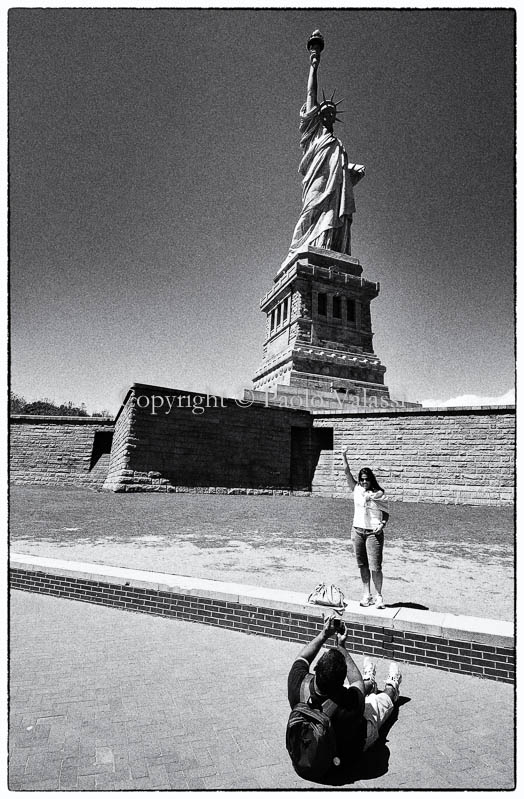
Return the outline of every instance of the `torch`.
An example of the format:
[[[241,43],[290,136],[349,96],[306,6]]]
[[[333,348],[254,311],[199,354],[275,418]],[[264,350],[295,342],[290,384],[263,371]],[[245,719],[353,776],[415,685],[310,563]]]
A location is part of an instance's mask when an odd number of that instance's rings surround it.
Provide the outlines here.
[[[307,44],[307,48],[310,53],[311,64],[318,64],[320,60],[320,55],[324,47],[324,39],[322,35],[319,30],[315,30],[309,38]]]

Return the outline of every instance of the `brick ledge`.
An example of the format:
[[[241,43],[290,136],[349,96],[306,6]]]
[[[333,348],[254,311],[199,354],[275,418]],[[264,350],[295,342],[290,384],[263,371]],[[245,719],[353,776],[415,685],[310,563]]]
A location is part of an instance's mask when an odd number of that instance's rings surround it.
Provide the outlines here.
[[[18,569],[98,582],[103,582],[155,591],[178,593],[190,596],[267,608],[306,615],[320,620],[326,608],[308,604],[306,595],[302,593],[165,573],[41,557],[12,552],[9,559],[11,569]],[[389,608],[379,611],[373,608],[361,608],[357,601],[349,601],[343,617],[347,623],[367,624],[392,630],[442,638],[451,638],[496,647],[514,648],[514,626],[511,622],[447,613],[441,613],[405,608]]]

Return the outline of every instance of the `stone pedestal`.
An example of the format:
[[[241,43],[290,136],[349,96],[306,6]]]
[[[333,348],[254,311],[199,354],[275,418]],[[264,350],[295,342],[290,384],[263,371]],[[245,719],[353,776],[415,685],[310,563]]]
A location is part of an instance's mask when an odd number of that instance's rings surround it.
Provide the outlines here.
[[[389,390],[384,384],[385,368],[373,352],[370,303],[379,293],[379,284],[363,279],[361,263],[355,258],[325,249],[309,247],[297,255],[276,277],[274,285],[261,301],[260,308],[267,316],[267,322],[263,361],[253,380],[255,391],[274,391],[277,385],[332,392],[337,391],[356,396],[381,398],[386,403],[389,399]]]

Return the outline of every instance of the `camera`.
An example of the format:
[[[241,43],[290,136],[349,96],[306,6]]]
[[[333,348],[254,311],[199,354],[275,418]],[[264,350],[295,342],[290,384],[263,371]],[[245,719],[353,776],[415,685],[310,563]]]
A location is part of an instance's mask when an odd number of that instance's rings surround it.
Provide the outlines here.
[[[333,627],[334,627],[336,631],[342,631],[343,629],[343,623],[342,619],[337,618],[333,620]]]

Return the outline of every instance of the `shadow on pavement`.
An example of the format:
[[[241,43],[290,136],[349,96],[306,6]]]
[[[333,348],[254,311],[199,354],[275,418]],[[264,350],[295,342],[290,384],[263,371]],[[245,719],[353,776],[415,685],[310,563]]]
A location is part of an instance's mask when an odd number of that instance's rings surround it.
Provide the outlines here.
[[[340,786],[356,782],[360,780],[368,780],[375,779],[387,773],[389,764],[390,751],[386,744],[389,732],[397,720],[399,708],[411,701],[410,697],[402,697],[401,695],[391,715],[380,729],[379,738],[373,746],[362,755],[361,761],[358,767],[350,773],[346,771],[340,773],[336,779],[321,784],[333,786]]]
[[[375,744],[370,749],[364,753],[362,762],[355,779],[364,780],[368,780],[377,778],[385,774],[388,770],[390,751],[386,744],[389,732],[398,719],[399,708],[411,701],[409,697],[402,697],[401,695],[391,715],[380,729],[379,738]]]
[[[429,607],[424,605],[412,602],[398,602],[385,605],[388,608],[400,608],[400,607],[412,609],[429,610]]]

